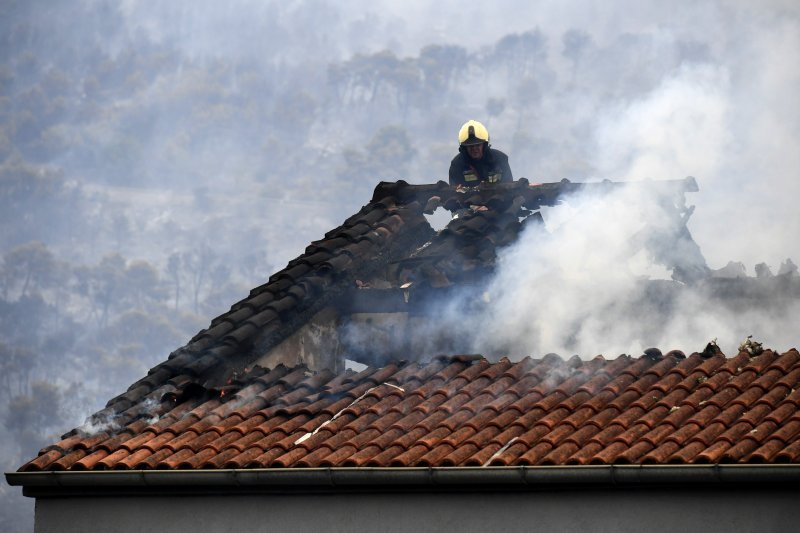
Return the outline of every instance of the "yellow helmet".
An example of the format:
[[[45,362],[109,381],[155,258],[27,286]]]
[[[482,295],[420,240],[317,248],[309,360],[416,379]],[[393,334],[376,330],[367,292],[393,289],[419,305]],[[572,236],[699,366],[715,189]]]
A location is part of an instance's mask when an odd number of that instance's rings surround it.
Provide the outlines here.
[[[459,144],[465,146],[479,144],[489,141],[489,132],[483,124],[474,120],[470,120],[463,124],[458,134]]]

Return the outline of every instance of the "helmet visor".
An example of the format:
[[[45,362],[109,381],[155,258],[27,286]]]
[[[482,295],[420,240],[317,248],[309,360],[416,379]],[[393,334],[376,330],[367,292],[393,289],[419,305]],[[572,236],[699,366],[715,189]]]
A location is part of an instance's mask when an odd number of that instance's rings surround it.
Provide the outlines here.
[[[474,136],[471,136],[461,143],[462,146],[469,146],[482,144],[487,141],[480,139]]]

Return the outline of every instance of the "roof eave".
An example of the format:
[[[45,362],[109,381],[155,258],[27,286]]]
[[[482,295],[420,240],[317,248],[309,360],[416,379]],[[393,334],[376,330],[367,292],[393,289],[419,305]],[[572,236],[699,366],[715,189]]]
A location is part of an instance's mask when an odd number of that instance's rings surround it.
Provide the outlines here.
[[[186,470],[86,471],[9,472],[5,474],[8,484],[23,487],[25,495],[35,497],[70,495],[114,495],[131,493],[164,494],[219,492],[344,492],[362,489],[394,491],[421,489],[432,491],[477,490],[540,490],[552,487],[573,488],[692,485],[717,486],[746,485],[797,486],[800,481],[800,465],[718,465],[636,465],[451,467],[347,468]]]

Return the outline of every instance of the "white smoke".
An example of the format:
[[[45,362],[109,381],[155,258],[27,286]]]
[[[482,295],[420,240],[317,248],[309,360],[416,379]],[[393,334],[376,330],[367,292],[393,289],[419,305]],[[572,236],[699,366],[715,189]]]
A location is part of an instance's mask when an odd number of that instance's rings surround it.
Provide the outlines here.
[[[87,437],[91,437],[103,432],[114,432],[120,429],[119,416],[114,415],[110,416],[98,417],[93,416],[87,417],[82,425],[78,426],[76,429],[80,435]]]
[[[637,272],[642,256],[631,248],[634,235],[642,228],[642,221],[648,218],[643,210],[652,206],[644,205],[635,198],[636,191],[632,188],[611,196],[598,197],[586,196],[572,198],[569,203],[552,210],[549,219],[550,233],[546,234],[534,228],[522,234],[520,241],[501,255],[497,274],[489,289],[492,309],[489,313],[490,335],[480,340],[489,349],[498,342],[508,346],[511,353],[526,354],[553,352],[562,354],[579,353],[586,355],[632,350],[629,327],[606,332],[605,315],[613,304],[622,304],[633,295]]]
[[[666,179],[683,177],[690,168],[692,174],[698,176],[714,175],[724,158],[724,150],[731,141],[730,127],[727,123],[729,108],[729,76],[725,68],[704,65],[682,67],[645,98],[604,112],[596,132],[596,167],[601,174],[610,178],[632,180],[647,178]]]
[[[635,180],[645,178],[672,179],[691,174],[697,177],[701,191],[693,200],[698,207],[690,227],[712,268],[719,268],[731,260],[744,262],[751,276],[755,264],[764,261],[775,270],[788,257],[800,257],[800,221],[793,202],[800,192],[800,152],[797,141],[800,130],[800,101],[795,94],[800,84],[800,64],[787,56],[786,50],[800,49],[800,26],[796,16],[779,19],[773,14],[746,11],[756,17],[752,25],[741,25],[741,32],[724,52],[725,61],[712,65],[684,64],[645,97],[604,111],[595,130],[594,166],[600,176],[616,179]]]
[[[659,232],[657,224],[670,216],[643,193],[647,188],[634,185],[608,195],[584,195],[570,198],[567,204],[550,210],[548,220],[549,234],[532,227],[523,233],[517,243],[500,254],[497,272],[487,291],[491,303],[485,315],[475,317],[477,351],[495,351],[501,346],[512,357],[556,352],[562,355],[577,354],[585,358],[600,354],[610,357],[623,353],[638,355],[647,347],[655,346],[664,350],[679,349],[689,353],[702,350],[706,343],[714,339],[729,353],[734,353],[740,342],[750,334],[774,349],[788,349],[796,343],[794,325],[800,317],[800,302],[765,305],[779,297],[776,293],[763,292],[764,301],[752,302],[752,306],[723,305],[704,289],[674,283],[654,252],[674,245],[665,232]],[[643,235],[656,236],[643,247]],[[669,289],[669,294],[652,290],[659,286]]]

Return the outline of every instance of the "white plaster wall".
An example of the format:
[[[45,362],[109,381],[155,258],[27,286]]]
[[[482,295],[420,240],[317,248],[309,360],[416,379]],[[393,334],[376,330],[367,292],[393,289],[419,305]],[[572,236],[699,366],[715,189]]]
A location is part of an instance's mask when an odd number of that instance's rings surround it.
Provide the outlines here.
[[[596,490],[512,493],[281,495],[46,498],[38,499],[36,507],[36,533],[113,531],[126,533],[183,532],[241,533],[248,531],[270,532],[315,533],[365,531],[387,532],[426,531],[489,532],[515,531],[558,532],[701,532],[705,533],[744,531],[761,533],[798,531],[800,520],[799,492],[762,489],[737,490],[685,489]]]

